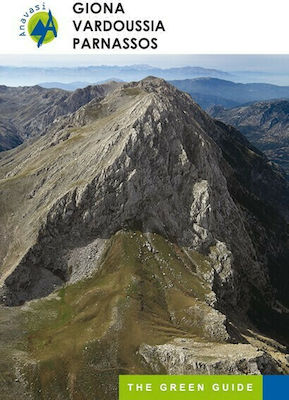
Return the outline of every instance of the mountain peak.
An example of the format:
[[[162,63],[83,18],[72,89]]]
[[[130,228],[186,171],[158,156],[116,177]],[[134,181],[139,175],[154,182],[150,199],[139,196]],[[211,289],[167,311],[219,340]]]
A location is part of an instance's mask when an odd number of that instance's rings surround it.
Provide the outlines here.
[[[34,179],[30,187],[33,200],[28,202],[26,217],[27,223],[25,236],[27,240],[23,249],[31,246],[27,254],[18,265],[7,265],[7,270],[20,267],[35,251],[32,240],[42,243],[42,228],[46,233],[50,224],[54,225],[56,215],[64,213],[58,222],[57,230],[65,230],[70,226],[69,232],[77,232],[82,229],[82,219],[74,218],[74,213],[91,213],[95,200],[94,195],[86,200],[78,199],[79,204],[70,215],[63,208],[63,203],[71,202],[74,196],[82,196],[91,187],[102,185],[103,198],[99,198],[103,208],[112,189],[116,194],[121,186],[120,196],[114,195],[109,209],[104,208],[102,217],[97,216],[99,211],[95,210],[95,215],[86,227],[87,235],[110,236],[120,229],[138,224],[144,230],[155,230],[183,245],[207,252],[222,238],[227,248],[234,249],[239,254],[236,242],[247,257],[253,259],[253,251],[249,245],[248,232],[244,231],[242,219],[228,187],[233,168],[239,181],[235,186],[241,186],[243,191],[252,191],[254,196],[263,197],[273,207],[288,216],[285,199],[287,187],[267,164],[267,159],[254,152],[244,138],[223,126],[217,124],[192,101],[191,97],[161,79],[149,76],[142,81],[119,85],[105,96],[97,96],[73,113],[55,120],[48,133],[30,146],[14,153],[13,160],[9,165],[9,172],[4,168],[3,182],[18,182],[28,169],[27,156],[33,168],[26,173]],[[256,174],[262,174],[270,189],[267,194],[263,183],[260,188],[247,177],[243,177],[245,168],[256,168]],[[88,93],[99,93],[99,88],[93,86],[73,92],[72,99],[76,102]],[[37,230],[31,221],[29,215],[44,223],[37,238]],[[232,150],[240,152],[242,161],[230,159]],[[41,217],[34,213],[43,201],[45,205]],[[233,234],[231,220],[240,225],[238,232]],[[117,212],[122,202],[128,205],[121,215]],[[30,226],[34,228],[34,235],[27,235]],[[274,179],[275,192],[272,192],[271,183]],[[218,198],[214,197],[213,193],[219,193]],[[114,174],[119,171],[119,178]],[[263,170],[257,172],[261,165]],[[44,178],[47,184],[41,183]]]
[[[162,90],[166,90],[166,91],[170,90],[170,91],[175,93],[176,89],[166,81],[164,79],[152,76],[149,76],[145,78],[138,82],[127,83],[123,85],[126,88],[133,87],[137,87],[144,90],[149,93],[153,92],[157,93]]]

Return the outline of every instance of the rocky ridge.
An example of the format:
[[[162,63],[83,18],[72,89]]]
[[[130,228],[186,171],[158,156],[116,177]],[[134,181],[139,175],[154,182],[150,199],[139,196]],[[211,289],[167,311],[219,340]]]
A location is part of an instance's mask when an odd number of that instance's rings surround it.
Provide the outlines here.
[[[266,353],[255,349],[249,344],[237,344],[232,345],[228,344],[205,343],[199,343],[189,339],[175,339],[173,343],[155,346],[142,345],[139,350],[140,353],[156,374],[160,374],[163,368],[171,375],[180,375],[187,374],[194,375],[198,374],[209,375],[218,375],[222,374],[229,375],[236,375],[243,374],[247,375],[272,374],[276,374],[277,370],[271,357]]]
[[[116,82],[111,82],[106,84],[94,86],[88,86],[82,89],[78,89],[71,93],[71,92],[58,89],[45,89],[39,86],[27,87],[12,87],[0,86],[0,151],[8,150],[15,147],[31,138],[34,138],[45,133],[46,129],[57,117],[75,112],[79,108],[94,98],[103,98],[109,91],[114,89],[119,84]]]

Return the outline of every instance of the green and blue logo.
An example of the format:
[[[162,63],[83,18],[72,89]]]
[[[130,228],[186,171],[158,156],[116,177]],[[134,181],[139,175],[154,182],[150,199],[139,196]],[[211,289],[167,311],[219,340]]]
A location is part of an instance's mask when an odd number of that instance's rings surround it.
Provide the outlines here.
[[[45,44],[52,42],[58,35],[58,23],[56,19],[51,10],[47,10],[44,2],[31,8],[23,14],[21,19],[20,32],[19,36],[29,36],[33,41],[37,43],[38,48]]]
[[[31,38],[36,42],[39,48],[42,44],[46,44],[54,40],[57,36],[58,28],[58,24],[56,19],[52,14],[51,9],[47,12],[39,12],[33,15],[30,19],[28,23],[28,32]]]

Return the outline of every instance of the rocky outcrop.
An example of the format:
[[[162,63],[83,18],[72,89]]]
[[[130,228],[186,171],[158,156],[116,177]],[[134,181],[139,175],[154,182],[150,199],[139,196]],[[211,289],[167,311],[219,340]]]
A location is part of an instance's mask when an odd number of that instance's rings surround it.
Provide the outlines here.
[[[139,353],[149,365],[152,369],[154,373],[159,374],[164,370],[171,375],[235,375],[244,374],[248,375],[269,374],[273,374],[277,372],[277,365],[269,355],[261,351],[255,349],[249,344],[222,344],[197,342],[190,339],[176,339],[174,342],[162,345],[155,346],[143,345],[139,348]]]

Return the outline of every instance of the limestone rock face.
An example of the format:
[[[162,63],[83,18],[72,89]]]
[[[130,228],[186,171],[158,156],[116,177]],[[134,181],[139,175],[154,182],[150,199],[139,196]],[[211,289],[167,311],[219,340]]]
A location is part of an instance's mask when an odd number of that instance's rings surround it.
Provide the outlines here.
[[[202,343],[186,339],[177,339],[172,343],[156,346],[142,345],[139,350],[140,355],[144,358],[145,362],[149,364],[155,373],[161,373],[163,367],[170,375],[181,375],[185,374],[196,375],[237,375],[244,374],[248,375],[271,374],[276,373],[277,369],[272,358],[266,353],[257,350],[252,346],[248,344],[242,344],[234,345],[230,344]]]
[[[260,210],[279,205],[277,212],[288,216],[288,211],[282,203],[288,194],[288,186],[268,166],[266,160],[246,147],[246,143],[236,136],[229,136],[225,127],[217,125],[185,94],[178,91],[163,81],[151,78],[135,84],[126,85],[118,89],[101,101],[95,99],[75,113],[54,124],[50,133],[27,149],[4,158],[4,175],[2,180],[4,187],[15,184],[18,179],[29,181],[27,194],[22,193],[25,209],[17,205],[5,218],[15,226],[14,220],[21,217],[18,237],[23,243],[17,262],[13,264],[9,260],[12,244],[4,256],[7,260],[7,270],[14,271],[5,282],[14,298],[19,293],[19,301],[43,295],[43,290],[47,292],[61,279],[65,281],[69,279],[69,267],[71,271],[77,267],[67,265],[68,254],[83,241],[82,248],[95,239],[105,239],[120,229],[128,227],[139,227],[144,231],[156,231],[182,245],[207,254],[213,262],[215,273],[215,283],[220,301],[224,296],[231,305],[236,305],[247,289],[243,279],[249,280],[259,291],[270,292],[269,265],[263,261],[264,254],[259,254],[252,232],[258,222],[250,207],[244,208],[243,197],[247,197],[246,202],[260,202]],[[250,187],[250,176],[246,182],[240,172],[250,168],[252,174],[261,174],[255,167],[263,170],[260,183],[255,181],[255,189]],[[261,220],[258,226],[262,231],[261,245],[266,246],[267,232]],[[39,275],[31,272],[34,268],[45,271]],[[22,178],[23,171],[32,167],[32,171]],[[237,150],[243,159],[233,160]],[[30,286],[25,295],[22,289],[28,282]],[[46,274],[52,272],[56,278],[47,279]],[[270,183],[272,194],[266,194]],[[227,146],[231,146],[232,154],[228,154]],[[41,284],[44,272],[46,285]],[[233,188],[228,187],[234,178]],[[276,180],[274,190],[271,183]]]
[[[32,307],[43,304],[51,311],[39,329],[41,340],[50,330],[48,323],[52,319],[56,327],[61,326],[61,334],[46,338],[53,360],[57,359],[56,348],[64,346],[68,358],[71,351],[65,335],[73,335],[78,351],[77,365],[87,361],[84,349],[94,343],[98,355],[101,347],[108,364],[104,368],[146,372],[157,365],[172,373],[199,373],[259,373],[275,371],[275,362],[268,356],[271,350],[257,351],[251,346],[247,329],[256,327],[275,338],[289,338],[288,323],[288,246],[289,194],[288,183],[270,164],[263,154],[255,150],[239,132],[210,118],[191,98],[160,79],[148,78],[140,82],[121,85],[102,98],[96,97],[73,113],[54,119],[46,134],[28,145],[4,154],[0,161],[0,204],[3,211],[0,216],[1,300],[7,306],[21,305],[27,301],[44,297],[65,285],[58,293],[57,300],[37,300]],[[172,338],[196,339],[210,342],[208,346],[192,344],[185,352]],[[208,363],[201,360],[213,349],[212,341],[221,343]],[[83,339],[77,334],[80,320],[87,325]],[[37,359],[46,358],[40,351],[35,334]],[[283,362],[278,364],[278,371],[284,371]],[[235,352],[244,353],[244,357],[236,358]],[[180,369],[184,357],[186,370]]]

